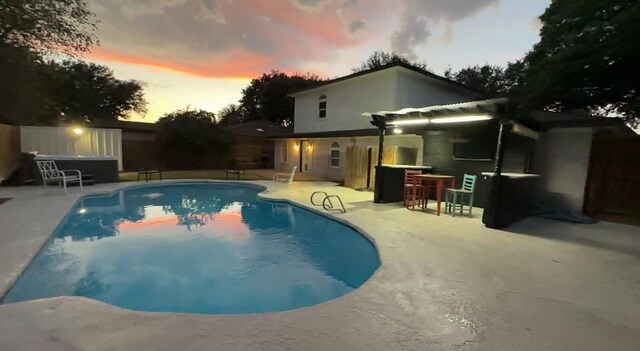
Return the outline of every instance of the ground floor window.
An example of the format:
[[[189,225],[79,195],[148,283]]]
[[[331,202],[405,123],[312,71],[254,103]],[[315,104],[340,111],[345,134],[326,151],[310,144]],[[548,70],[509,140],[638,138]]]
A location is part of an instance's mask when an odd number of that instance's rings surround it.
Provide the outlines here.
[[[340,148],[339,143],[335,142],[331,145],[330,158],[330,166],[333,168],[339,168],[340,166]]]

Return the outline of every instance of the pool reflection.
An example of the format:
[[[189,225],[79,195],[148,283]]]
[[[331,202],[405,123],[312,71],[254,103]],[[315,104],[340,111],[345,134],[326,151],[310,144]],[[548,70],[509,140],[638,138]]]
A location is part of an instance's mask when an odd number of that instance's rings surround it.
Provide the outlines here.
[[[133,310],[205,313],[243,313],[276,311],[311,305],[340,296],[359,286],[371,276],[379,264],[375,250],[369,242],[346,226],[291,205],[260,200],[256,194],[261,190],[254,187],[205,184],[186,184],[166,186],[150,186],[128,189],[108,195],[86,197],[72,210],[7,295],[3,303],[64,295],[85,296]]]

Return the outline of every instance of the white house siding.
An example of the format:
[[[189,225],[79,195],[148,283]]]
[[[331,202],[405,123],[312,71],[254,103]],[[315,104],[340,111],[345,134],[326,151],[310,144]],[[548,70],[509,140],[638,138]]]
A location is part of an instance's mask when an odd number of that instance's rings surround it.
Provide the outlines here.
[[[377,146],[379,139],[375,136],[369,136],[365,137],[314,138],[309,139],[305,139],[305,145],[312,144],[312,158],[309,173],[320,176],[329,180],[340,181],[344,180],[346,161],[346,151],[349,146]],[[276,159],[275,168],[282,171],[289,170],[294,166],[299,165],[299,151],[295,149],[300,139],[281,139],[275,141]],[[385,138],[385,146],[396,146],[417,149],[417,161],[420,166],[423,158],[423,137],[415,135],[390,135]],[[331,147],[334,142],[338,143],[340,147],[340,167],[335,168],[330,166],[330,155]],[[288,143],[289,153],[288,162],[282,162],[280,156],[281,147],[284,142]]]
[[[295,96],[295,120],[294,129],[295,133],[303,133],[373,128],[368,119],[360,115],[364,112],[391,108],[394,106],[396,78],[397,74],[396,69],[388,69],[320,87]],[[327,116],[319,119],[319,98],[322,93],[327,95]]]
[[[410,107],[421,107],[433,105],[450,104],[473,100],[481,97],[480,94],[474,93],[468,90],[419,73],[404,69],[397,69],[397,86],[395,90],[395,99],[392,111],[395,110]],[[370,110],[369,112],[374,111],[378,110]]]
[[[535,166],[537,172],[541,174],[542,186],[545,193],[542,197],[543,204],[567,210],[578,213],[582,213],[583,209],[584,196],[589,166],[590,153],[593,134],[593,130],[589,128],[577,128],[575,129],[557,129],[542,134],[536,145]]]

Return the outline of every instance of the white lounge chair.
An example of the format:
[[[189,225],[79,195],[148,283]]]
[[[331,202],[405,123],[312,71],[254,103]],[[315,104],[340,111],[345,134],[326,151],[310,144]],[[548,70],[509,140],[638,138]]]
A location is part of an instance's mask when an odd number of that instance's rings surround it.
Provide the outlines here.
[[[78,182],[81,189],[83,189],[82,182],[82,175],[80,170],[59,170],[56,165],[55,161],[36,161],[40,172],[42,176],[45,185],[50,182],[57,182],[59,185],[62,184],[66,193],[68,193],[67,187],[67,183]],[[72,173],[67,175],[65,172]]]
[[[290,184],[293,182],[294,176],[298,166],[294,166],[291,171],[290,173],[278,173],[274,174],[273,179],[273,181],[280,182],[282,182]]]

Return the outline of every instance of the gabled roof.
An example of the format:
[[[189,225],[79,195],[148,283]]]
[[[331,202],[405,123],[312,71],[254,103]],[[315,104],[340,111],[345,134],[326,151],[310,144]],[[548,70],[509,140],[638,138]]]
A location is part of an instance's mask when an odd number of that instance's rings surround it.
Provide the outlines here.
[[[382,66],[358,72],[344,76],[320,82],[316,85],[290,93],[288,96],[293,97],[301,93],[339,82],[363,76],[369,74],[389,69],[396,67],[400,67],[423,75],[427,77],[435,79],[479,95],[482,96],[482,93],[470,88],[465,85],[447,78],[438,75],[428,71],[403,62],[394,62]]]
[[[257,120],[227,127],[234,135],[239,136],[258,136],[269,137],[275,135],[286,135],[294,133],[292,128],[284,127],[275,123],[265,120]]]

